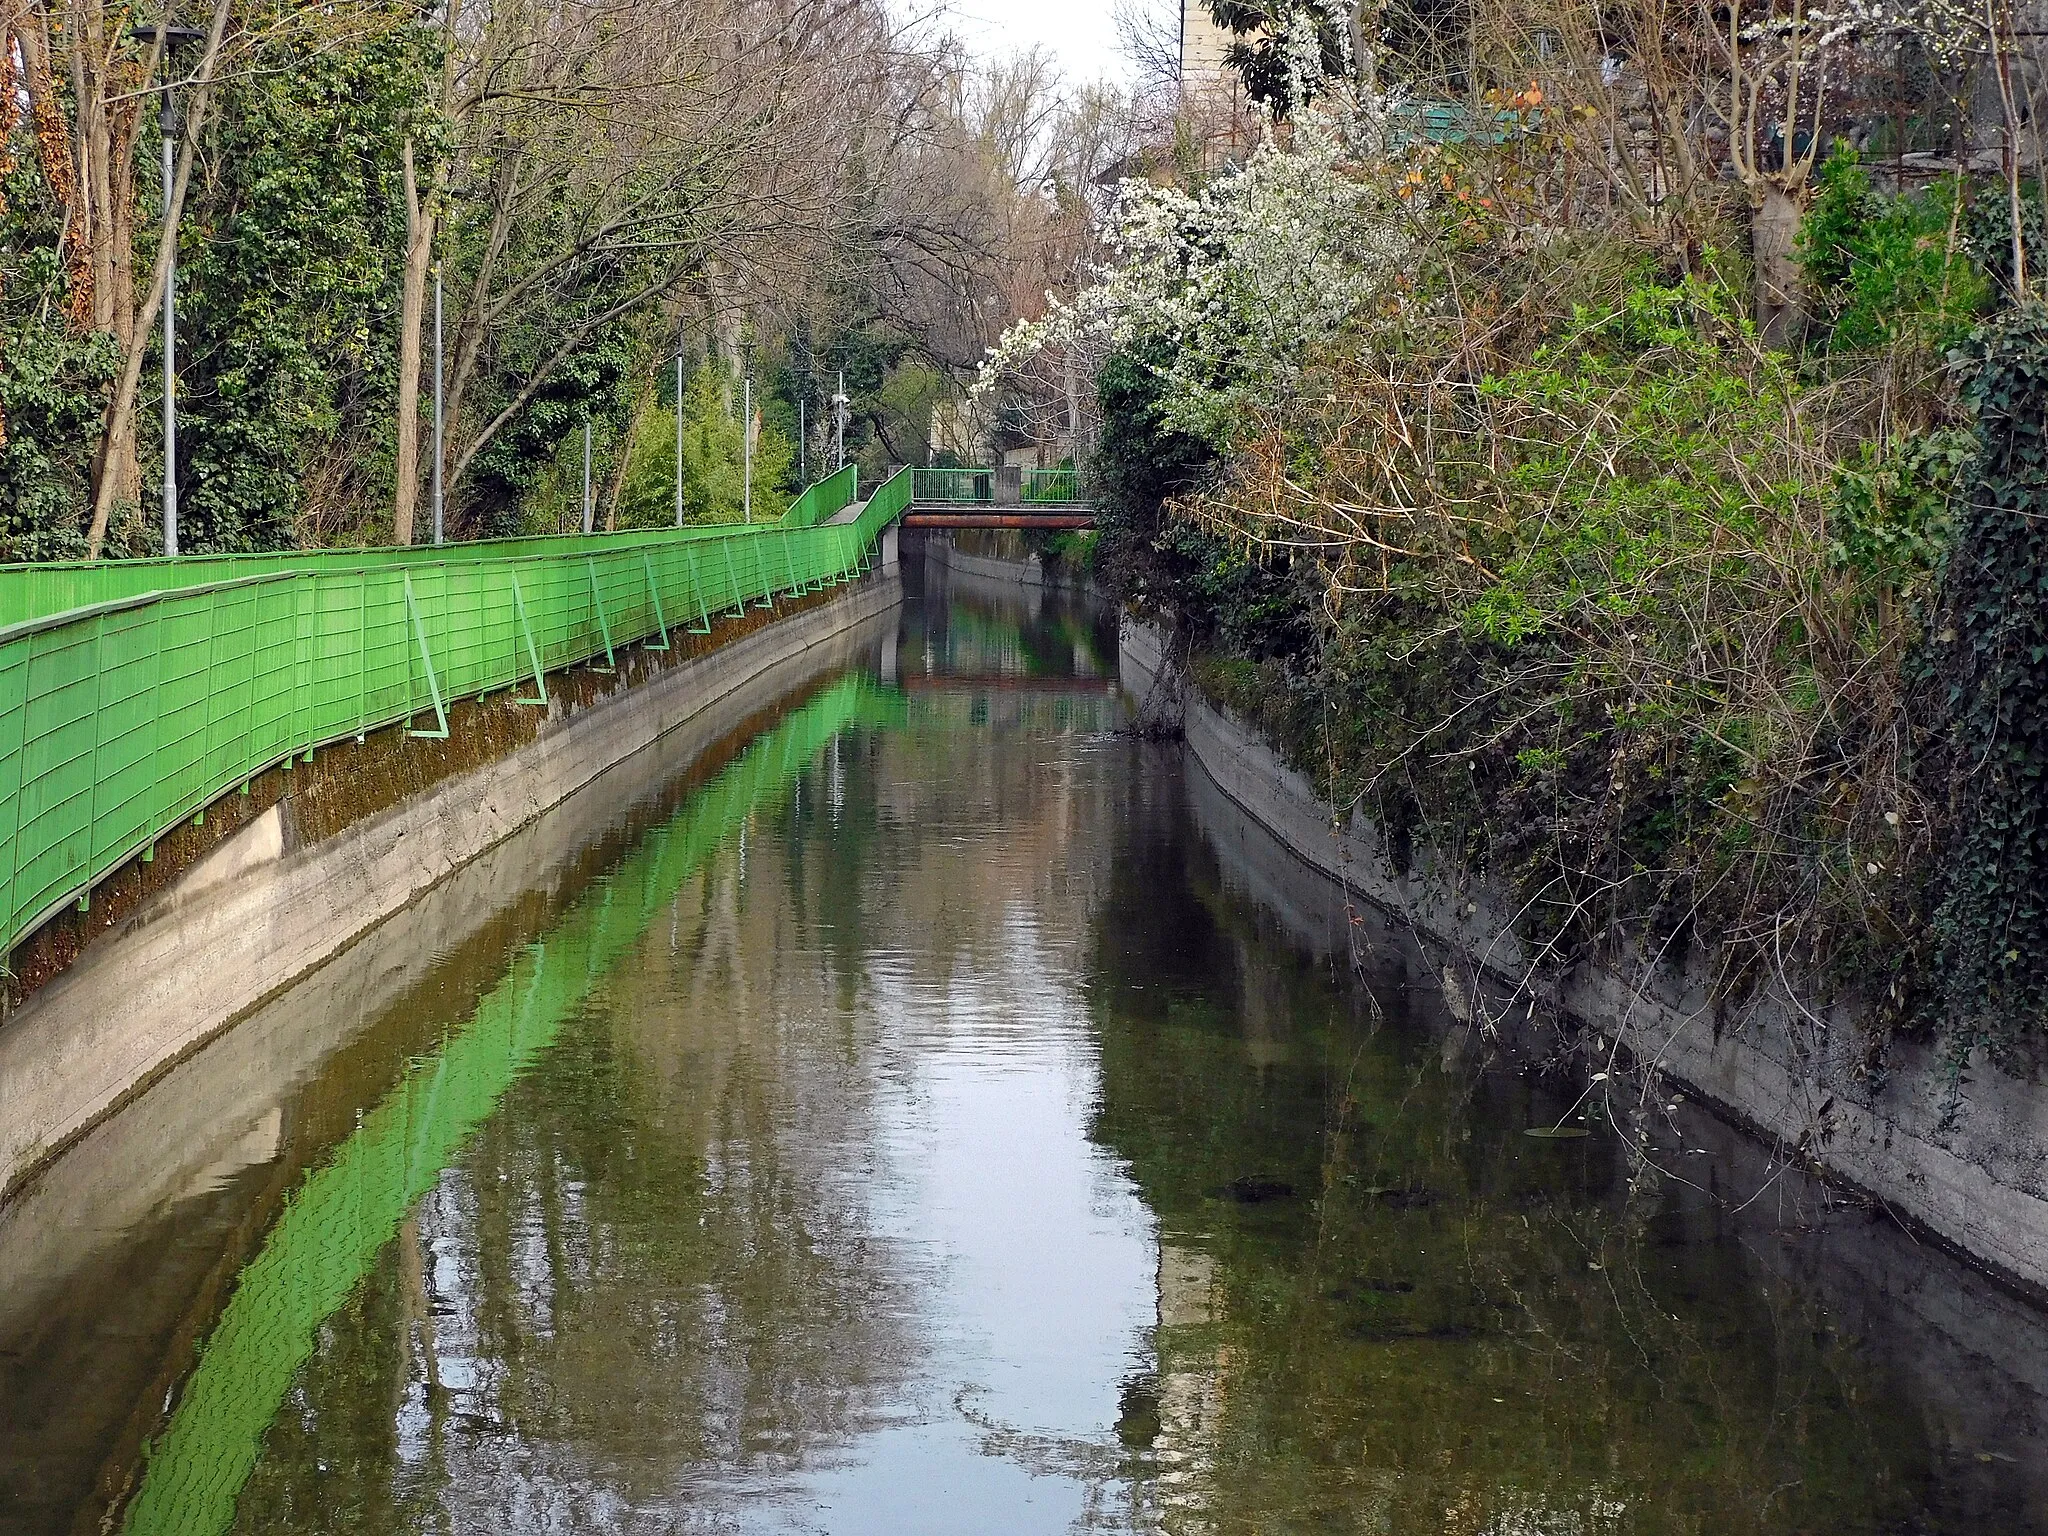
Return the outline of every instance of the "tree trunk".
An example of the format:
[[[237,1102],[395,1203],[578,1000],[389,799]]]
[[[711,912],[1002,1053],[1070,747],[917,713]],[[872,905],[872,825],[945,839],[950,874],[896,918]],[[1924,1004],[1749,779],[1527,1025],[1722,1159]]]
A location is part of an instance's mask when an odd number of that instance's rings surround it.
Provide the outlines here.
[[[607,533],[616,531],[618,510],[624,483],[630,464],[631,451],[654,398],[653,372],[649,371],[640,382],[622,439],[615,450],[615,461],[608,483],[604,526]]]
[[[19,0],[0,0],[0,217],[7,212],[5,185],[16,164],[11,153],[12,136],[19,122],[19,102],[14,66],[14,30],[20,9]],[[0,449],[7,444],[7,427],[4,398],[0,398]],[[4,274],[0,274],[0,283],[4,283]]]
[[[93,315],[92,268],[87,236],[90,213],[82,204],[70,131],[53,73],[47,17],[40,7],[33,7],[14,29],[21,51],[37,149],[48,187],[62,215],[60,254],[67,277],[66,316],[76,329],[89,327]]]
[[[433,246],[434,218],[422,205],[418,187],[412,140],[408,135],[401,152],[407,221],[407,249],[402,286],[397,410],[396,481],[394,496],[394,542],[400,546],[412,544],[419,487],[419,399],[421,382],[423,311]]]
[[[134,276],[134,240],[136,224],[136,198],[134,152],[139,130],[142,98],[136,93],[148,77],[138,64],[126,71],[121,83],[126,97],[112,108],[109,139],[111,200],[107,211],[108,247],[106,287],[112,332],[124,356],[136,343],[136,300]],[[132,437],[102,470],[114,479],[117,498],[127,504],[141,503],[140,461]]]
[[[1752,221],[1756,319],[1760,335],[1769,346],[1783,347],[1795,337],[1802,314],[1800,278],[1795,252],[1802,214],[1799,199],[1774,183],[1766,182]]]
[[[191,93],[186,127],[163,222],[164,231],[154,267],[151,288],[136,318],[135,334],[127,351],[122,375],[106,411],[100,459],[103,466],[117,464],[123,451],[131,451],[135,403],[144,360],[145,340],[163,306],[184,200],[190,181],[199,127],[203,124],[233,0],[215,0],[205,50]],[[102,552],[118,477],[103,472],[96,490],[88,538],[88,558],[97,559]]]

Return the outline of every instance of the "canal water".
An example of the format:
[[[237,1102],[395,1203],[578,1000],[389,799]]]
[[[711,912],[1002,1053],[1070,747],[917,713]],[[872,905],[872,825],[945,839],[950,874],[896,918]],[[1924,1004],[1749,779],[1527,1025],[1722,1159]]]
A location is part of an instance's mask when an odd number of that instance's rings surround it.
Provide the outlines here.
[[[1167,745],[1122,732],[1113,621],[1083,605],[935,577],[854,668],[807,682],[678,779],[632,795],[603,784],[465,887],[439,894],[174,1072],[0,1215],[0,1532],[1074,1532],[1992,1532],[2043,1529],[2044,1318],[1865,1211],[1772,1178],[1764,1154],[1707,1120],[1677,1120],[1670,1173],[1640,1179],[1575,1085],[1476,1051],[1412,956],[1351,956],[1344,915]]]

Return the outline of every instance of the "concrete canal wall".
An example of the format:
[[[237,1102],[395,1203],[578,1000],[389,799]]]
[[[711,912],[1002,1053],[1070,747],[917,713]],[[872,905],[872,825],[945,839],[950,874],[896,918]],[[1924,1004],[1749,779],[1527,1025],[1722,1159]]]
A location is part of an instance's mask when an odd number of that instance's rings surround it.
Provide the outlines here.
[[[1703,1219],[1739,1243],[1775,1287],[1794,1297],[1818,1295],[1844,1336],[1877,1342],[1885,1363],[1906,1377],[1934,1443],[1976,1450],[2013,1443],[2013,1431],[2048,1423],[2048,1334],[2033,1303],[1933,1243],[1922,1242],[1858,1202],[1846,1202],[1820,1180],[1784,1168],[1771,1144],[1703,1108],[1686,1105],[1675,1116],[1687,1146],[1705,1151],[1683,1175],[1725,1196]],[[1277,922],[1290,939],[1332,965],[1348,964],[1357,914],[1373,925],[1372,944],[1356,957],[1394,1026],[1430,1030],[1441,1040],[1444,1071],[1464,1071],[1479,1053],[1477,1041],[1444,997],[1439,947],[1358,907],[1339,883],[1304,859],[1194,761],[1185,768],[1192,821],[1215,854],[1221,883]],[[2048,1508],[2048,1458],[2034,1457],[2015,1477],[2031,1508]]]
[[[1766,1144],[1768,1172],[1811,1165],[1883,1203],[1892,1215],[2038,1297],[2048,1294],[2048,1089],[1975,1062],[1957,1083],[1930,1045],[1909,1041],[1892,1046],[1883,1075],[1868,1071],[1865,1033],[1850,1007],[1817,1005],[1791,969],[1736,1021],[1719,1021],[1707,993],[1710,955],[1675,965],[1642,951],[1532,978],[1546,1006],[1588,1032],[1590,1048],[1620,1048],[1741,1124]],[[1186,749],[1218,788],[1321,878],[1334,884],[1374,947],[1420,942],[1431,950],[1450,1006],[1469,1015],[1475,999],[1529,997],[1530,962],[1516,938],[1506,894],[1466,880],[1445,862],[1420,853],[1405,873],[1397,869],[1369,820],[1355,814],[1340,821],[1310,785],[1247,725],[1186,689],[1183,697]],[[1161,635],[1127,618],[1122,629],[1121,667],[1126,690],[1145,697],[1165,662]]]
[[[1057,568],[1049,572],[1037,554],[999,555],[969,552],[960,548],[955,536],[943,533],[921,534],[923,557],[928,564],[959,574],[1047,590],[1082,592],[1088,588],[1087,578],[1080,573]],[[1023,535],[1009,535],[1021,546]]]
[[[312,803],[313,774],[301,772],[302,789],[277,799],[84,946],[63,971],[26,998],[0,1027],[0,1199],[20,1189],[41,1166],[195,1049],[266,1003],[451,876],[475,866],[478,874],[453,886],[462,902],[486,907],[532,888],[489,854],[587,785],[594,787],[581,803],[591,815],[611,814],[624,802],[593,782],[635,758],[637,773],[678,774],[710,743],[822,670],[843,664],[861,647],[879,644],[903,595],[899,576],[892,569],[673,665],[621,666],[621,685],[595,694],[550,682],[553,703],[527,737],[481,763],[338,826],[334,807]],[[375,976],[342,983],[381,991],[398,983],[374,965]],[[429,752],[440,745],[398,739],[395,750]]]

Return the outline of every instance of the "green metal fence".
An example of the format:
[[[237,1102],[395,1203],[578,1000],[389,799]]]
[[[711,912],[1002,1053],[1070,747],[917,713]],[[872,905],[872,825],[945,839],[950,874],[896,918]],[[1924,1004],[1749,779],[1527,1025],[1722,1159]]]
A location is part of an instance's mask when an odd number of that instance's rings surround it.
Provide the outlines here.
[[[915,469],[913,473],[916,502],[934,504],[985,505],[1000,502],[999,471],[989,468]],[[1017,471],[1016,496],[1021,505],[1063,505],[1080,503],[1085,499],[1079,472],[1072,468],[1026,469]]]
[[[407,566],[468,557],[514,558],[542,554],[557,558],[579,549],[614,551],[629,547],[664,547],[682,539],[716,540],[745,529],[745,525],[707,524],[580,536],[533,536],[430,547],[347,548],[185,556],[136,560],[0,565],[0,627],[153,591],[194,587],[284,571],[355,569],[375,565]],[[858,469],[849,466],[801,492],[783,519],[760,529],[809,527],[824,522],[857,499]]]
[[[918,502],[974,504],[989,503],[994,500],[994,471],[990,469],[920,469],[912,471],[915,497]]]
[[[824,523],[857,500],[859,484],[857,466],[848,464],[830,476],[810,486],[796,498],[781,521],[784,526],[809,527]]]
[[[546,672],[587,660],[613,666],[619,648],[638,641],[660,650],[678,628],[707,632],[714,616],[838,583],[867,568],[879,531],[909,503],[908,474],[879,487],[856,521],[826,526],[715,527],[400,550],[215,557],[72,567],[54,584],[43,566],[0,569],[0,612],[26,615],[0,627],[0,922],[7,948],[133,856],[150,857],[158,837],[263,771],[346,737],[403,721],[421,735],[445,736],[449,701],[515,687],[521,703],[546,704]],[[36,612],[66,590],[92,595],[83,604]]]
[[[1080,503],[1083,499],[1080,472],[1070,467],[1049,469],[1028,469],[1023,472],[1021,483],[1021,499],[1025,504],[1044,505],[1058,505]]]

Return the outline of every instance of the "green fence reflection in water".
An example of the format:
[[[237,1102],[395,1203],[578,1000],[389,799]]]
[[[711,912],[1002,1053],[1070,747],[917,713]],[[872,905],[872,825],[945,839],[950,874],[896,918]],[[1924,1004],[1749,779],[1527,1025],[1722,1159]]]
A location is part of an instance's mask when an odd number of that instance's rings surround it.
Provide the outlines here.
[[[856,518],[844,523],[684,529],[420,549],[235,556],[0,570],[0,615],[20,616],[0,630],[0,936],[9,947],[132,857],[149,857],[158,837],[258,773],[351,735],[428,716],[418,734],[445,736],[449,701],[516,686],[523,702],[546,704],[545,672],[596,658],[612,665],[618,649],[641,640],[661,649],[676,628],[708,633],[713,616],[838,584],[870,567],[878,534],[910,501],[907,470],[877,489]],[[800,497],[801,516],[827,516],[851,503],[857,478],[847,470]]]
[[[523,1070],[535,1060],[602,976],[630,950],[686,878],[757,808],[780,794],[836,734],[856,723],[899,725],[903,699],[863,678],[849,677],[800,708],[693,796],[675,818],[650,834],[616,871],[585,894],[544,937],[527,947],[462,1027],[369,1113],[335,1155],[300,1186],[240,1279],[146,1465],[123,1528],[136,1536],[211,1536],[230,1527],[241,1489],[258,1461],[265,1432],[316,1343],[319,1328],[361,1281],[413,1203],[436,1184],[444,1168]]]

